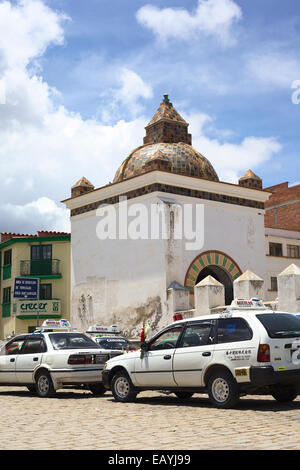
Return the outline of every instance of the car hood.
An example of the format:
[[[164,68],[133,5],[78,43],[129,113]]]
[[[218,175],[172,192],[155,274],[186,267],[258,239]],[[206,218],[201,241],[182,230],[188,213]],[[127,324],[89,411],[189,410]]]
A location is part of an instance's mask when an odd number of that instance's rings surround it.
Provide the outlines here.
[[[132,359],[140,357],[140,352],[139,350],[137,351],[129,352],[127,353],[125,352],[122,354],[110,359],[110,360],[107,361],[107,364],[109,364],[113,362],[126,360],[128,359]]]

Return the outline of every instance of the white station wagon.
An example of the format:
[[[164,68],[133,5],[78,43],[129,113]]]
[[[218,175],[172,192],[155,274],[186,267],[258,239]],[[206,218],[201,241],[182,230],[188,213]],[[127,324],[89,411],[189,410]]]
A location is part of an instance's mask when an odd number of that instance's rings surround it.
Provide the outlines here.
[[[146,390],[161,390],[175,393],[179,399],[188,399],[195,393],[207,393],[214,406],[221,408],[229,408],[235,406],[241,394],[270,394],[278,401],[290,401],[296,398],[300,390],[300,335],[300,318],[292,314],[269,311],[258,299],[232,301],[232,306],[221,313],[176,321],[141,346],[142,350],[111,359],[104,365],[103,378],[104,387],[111,389],[115,399],[121,402],[134,401],[138,392]]]
[[[48,397],[53,395],[55,391],[68,385],[87,385],[91,392],[99,396],[106,392],[102,384],[102,372],[104,364],[109,358],[109,354],[103,354],[99,346],[85,334],[76,332],[66,326],[67,321],[58,322],[46,321],[46,326],[33,334],[17,335],[0,348],[0,385],[13,386],[26,386],[31,392],[35,392],[41,397]]]

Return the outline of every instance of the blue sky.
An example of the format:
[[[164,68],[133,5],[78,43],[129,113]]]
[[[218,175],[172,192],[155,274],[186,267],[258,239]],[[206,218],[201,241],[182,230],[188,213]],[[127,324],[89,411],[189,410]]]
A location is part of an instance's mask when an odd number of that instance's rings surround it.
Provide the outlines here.
[[[300,181],[300,105],[292,104],[292,83],[300,78],[300,7],[296,0],[144,0],[44,0],[0,1],[0,96],[2,85],[0,169],[5,182],[2,188],[0,212],[3,221],[0,231],[22,231],[40,229],[62,229],[67,226],[65,213],[59,201],[68,197],[71,185],[84,174],[97,187],[111,181],[118,166],[132,149],[141,143],[145,126],[157,109],[164,93],[168,93],[177,110],[189,122],[195,148],[212,162],[221,180],[235,182],[249,167],[262,177],[265,187],[285,181],[295,184]],[[19,32],[10,39],[5,27]]]

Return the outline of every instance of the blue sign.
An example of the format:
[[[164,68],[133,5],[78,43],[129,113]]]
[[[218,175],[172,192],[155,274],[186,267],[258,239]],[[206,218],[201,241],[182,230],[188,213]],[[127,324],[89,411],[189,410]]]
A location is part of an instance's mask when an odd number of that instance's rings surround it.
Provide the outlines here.
[[[13,296],[16,298],[20,298],[37,299],[39,298],[39,279],[33,278],[15,278],[14,287],[14,292]]]

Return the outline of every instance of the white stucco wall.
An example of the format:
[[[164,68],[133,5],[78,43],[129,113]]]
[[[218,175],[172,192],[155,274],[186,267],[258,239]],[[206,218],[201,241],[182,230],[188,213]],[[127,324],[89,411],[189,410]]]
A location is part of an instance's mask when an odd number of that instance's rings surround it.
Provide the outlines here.
[[[266,228],[265,244],[266,262],[266,296],[267,300],[275,300],[278,296],[278,291],[271,291],[271,277],[276,277],[289,266],[293,263],[300,267],[300,259],[295,258],[291,258],[287,256],[287,244],[300,246],[300,233],[292,231],[277,229]],[[283,256],[269,256],[269,243],[277,243],[282,244],[283,252]]]
[[[167,309],[166,289],[174,279],[183,285],[188,267],[195,257],[208,250],[218,250],[228,255],[238,264],[242,271],[249,269],[264,279],[266,275],[265,258],[263,211],[244,207],[187,197],[164,193],[151,193],[128,201],[128,208],[137,203],[143,203],[150,213],[151,205],[163,204],[166,211],[171,204],[177,202],[182,207],[186,204],[204,204],[204,219],[199,222],[203,227],[204,241],[202,246],[186,251],[186,239],[176,240],[171,226],[171,236],[169,240],[118,240],[99,240],[96,233],[97,225],[100,220],[95,211],[72,217],[72,283],[71,320],[73,325],[83,330],[95,322],[108,325],[117,324],[130,336],[138,336],[143,319],[151,319],[154,331],[164,326],[172,321],[172,315]],[[174,220],[175,233],[180,217],[177,213]]]

